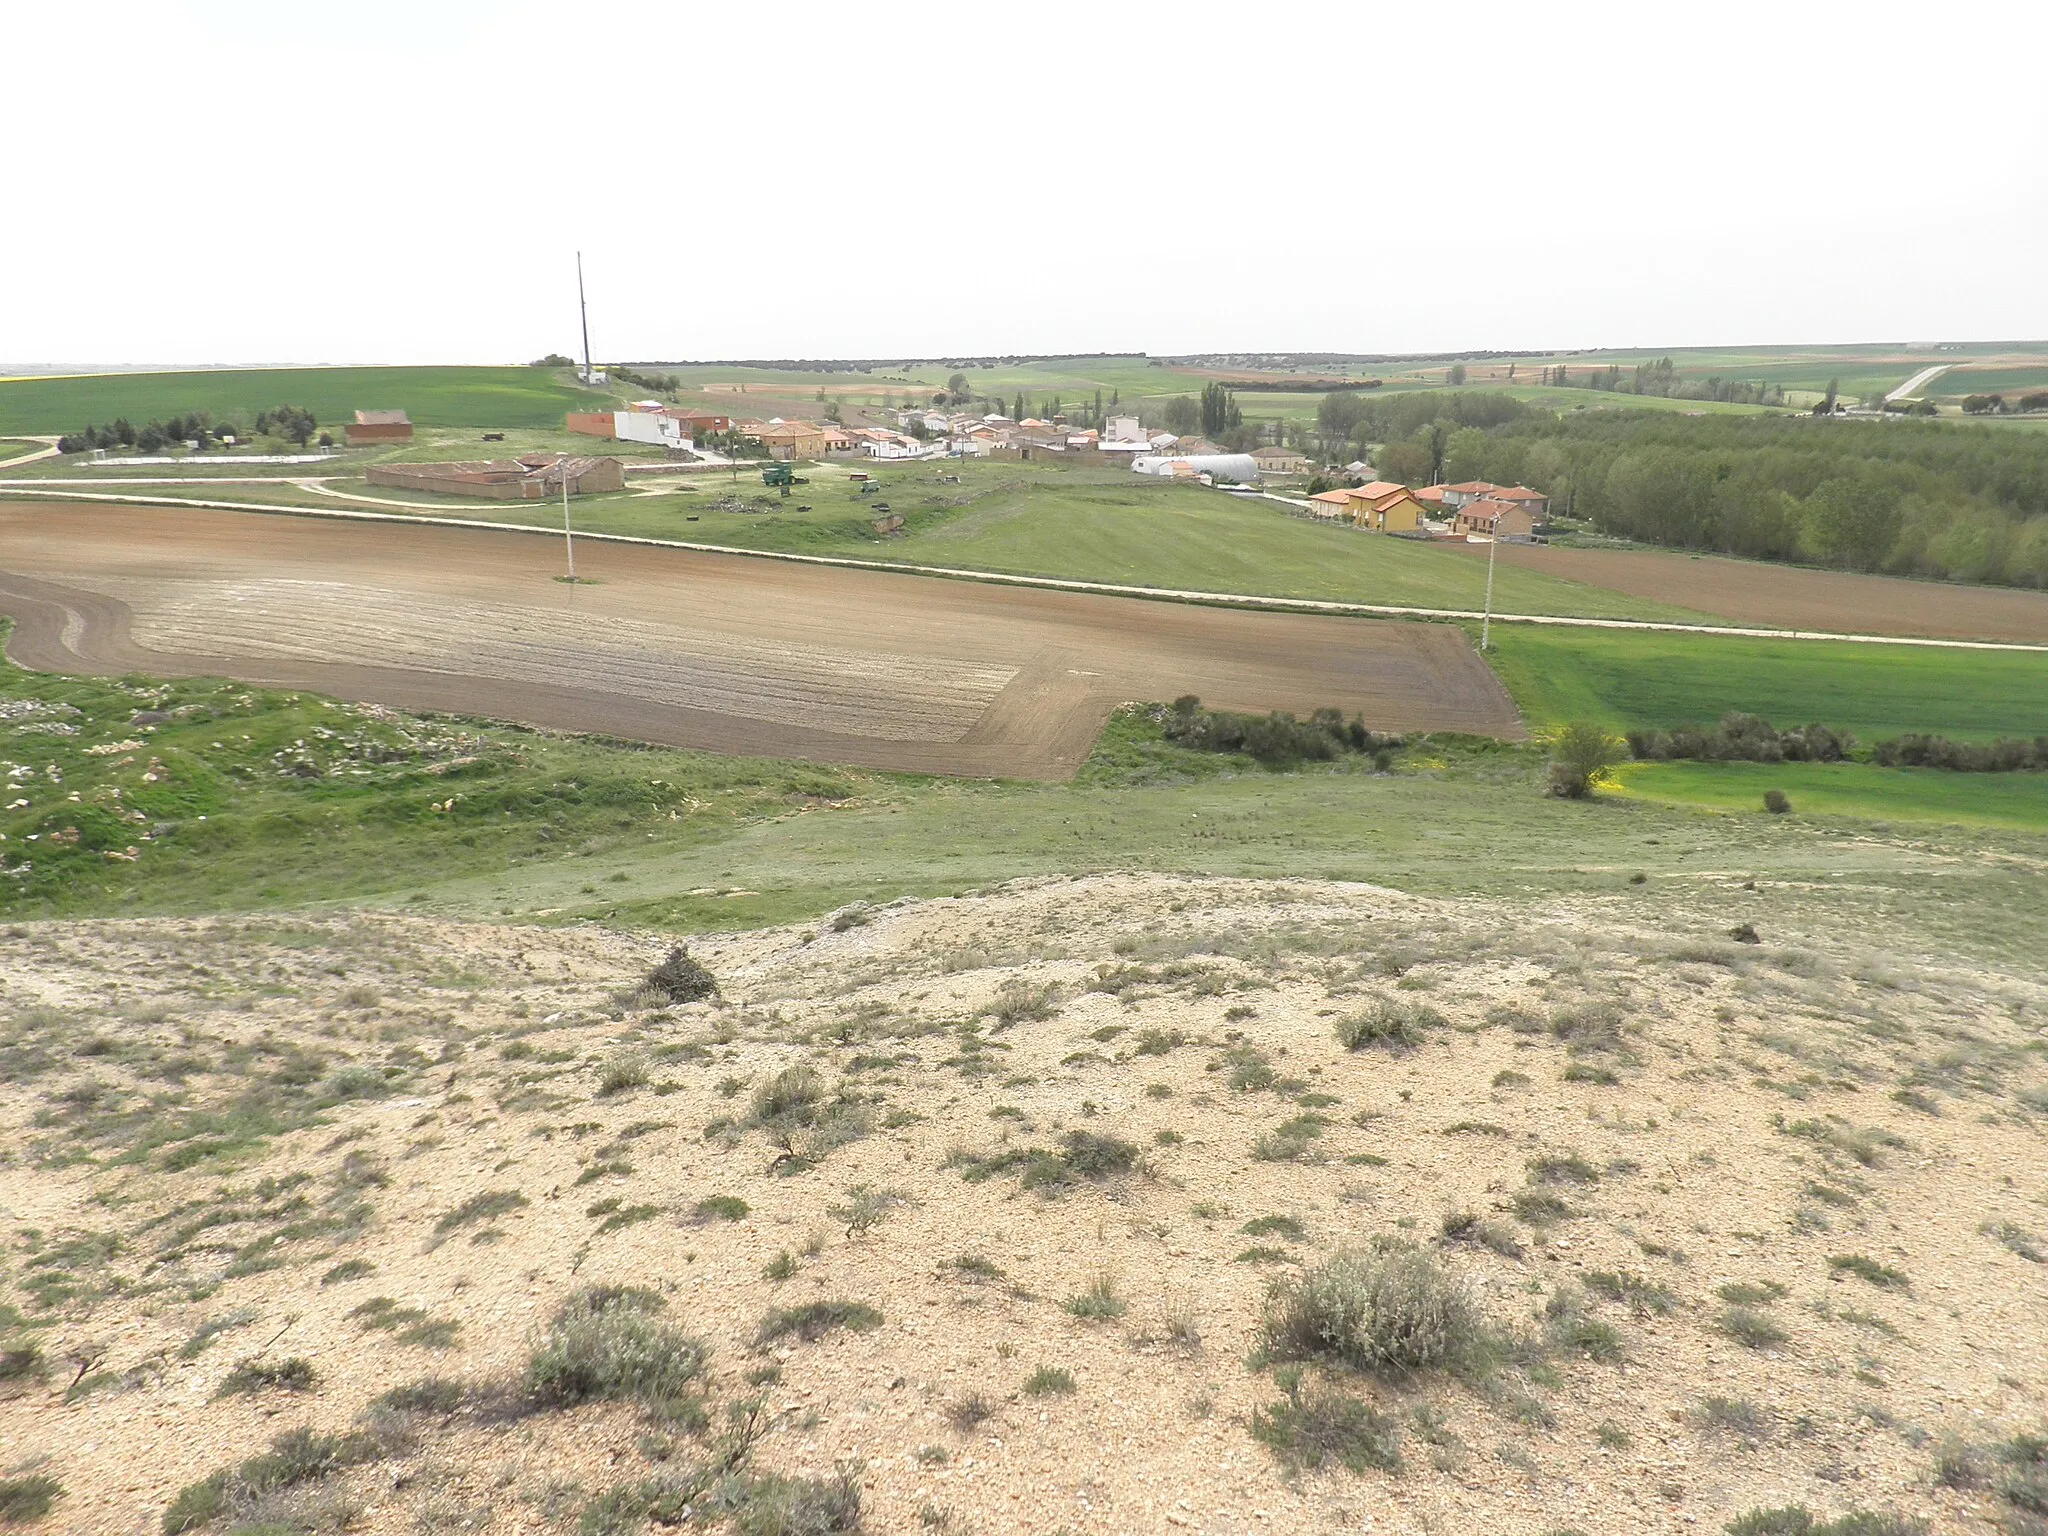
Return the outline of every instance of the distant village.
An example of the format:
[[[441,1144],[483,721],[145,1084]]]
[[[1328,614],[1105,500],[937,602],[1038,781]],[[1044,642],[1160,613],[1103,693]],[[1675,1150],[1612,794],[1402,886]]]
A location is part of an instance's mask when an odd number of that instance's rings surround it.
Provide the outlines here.
[[[678,461],[724,467],[740,461],[822,461],[836,457],[898,462],[974,459],[1042,460],[1081,465],[1116,465],[1141,474],[1200,483],[1287,504],[1304,516],[1386,535],[1416,539],[1541,541],[1545,535],[1549,498],[1535,489],[1482,482],[1416,486],[1377,479],[1363,461],[1319,473],[1348,483],[1292,495],[1274,486],[1317,470],[1302,452],[1275,443],[1233,453],[1202,437],[1148,429],[1137,416],[1109,414],[1098,427],[1077,427],[1056,413],[1049,419],[917,408],[889,412],[894,427],[778,418],[760,420],[643,399],[615,411],[569,413],[567,430],[594,438],[659,447],[670,470]],[[365,471],[372,484],[444,494],[511,500],[623,490],[628,472],[657,469],[601,455],[540,454],[447,464],[389,463]],[[413,430],[403,411],[360,411],[346,434],[351,445],[405,441]]]

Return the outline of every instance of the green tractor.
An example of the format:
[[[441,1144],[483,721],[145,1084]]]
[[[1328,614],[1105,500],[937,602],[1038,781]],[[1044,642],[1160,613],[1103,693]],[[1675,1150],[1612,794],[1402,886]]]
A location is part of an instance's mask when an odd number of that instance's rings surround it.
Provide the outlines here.
[[[779,487],[782,495],[786,500],[792,487],[808,484],[807,479],[795,475],[792,463],[782,462],[768,465],[761,470],[764,487]]]

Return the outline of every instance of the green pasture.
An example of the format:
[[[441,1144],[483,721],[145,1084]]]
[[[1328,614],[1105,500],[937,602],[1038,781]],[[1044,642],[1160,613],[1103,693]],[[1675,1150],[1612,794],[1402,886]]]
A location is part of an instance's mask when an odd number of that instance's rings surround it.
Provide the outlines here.
[[[569,410],[609,407],[611,395],[581,389],[553,370],[507,366],[323,368],[101,374],[0,380],[0,431],[62,433],[123,417],[138,425],[151,418],[204,410],[216,419],[237,418],[244,427],[256,412],[288,403],[312,409],[324,427],[340,428],[358,409],[403,408],[416,424],[453,427],[558,427]]]
[[[1936,378],[1929,387],[1928,393],[1941,399],[1958,399],[1973,394],[2002,394],[2010,398],[2014,396],[2048,389],[2048,361],[2036,366],[1954,369]]]
[[[1776,821],[1762,806],[1765,791],[1780,789],[1792,803],[1793,813],[1892,822],[1932,822],[2048,833],[2048,773],[1967,774],[1925,769],[1891,769],[1868,764],[1656,762],[1624,764],[1617,772],[1617,790],[1633,798],[1668,804],[1685,804]]]
[[[29,453],[38,452],[48,445],[30,440],[0,439],[0,462]]]
[[[1759,714],[1782,728],[1818,722],[1868,741],[1917,731],[1975,740],[2048,733],[2048,653],[1750,638],[1643,631],[1581,630],[1509,625],[1494,627],[1490,660],[1533,729],[1541,730],[1580,718],[1622,729],[1712,722],[1730,710]]]

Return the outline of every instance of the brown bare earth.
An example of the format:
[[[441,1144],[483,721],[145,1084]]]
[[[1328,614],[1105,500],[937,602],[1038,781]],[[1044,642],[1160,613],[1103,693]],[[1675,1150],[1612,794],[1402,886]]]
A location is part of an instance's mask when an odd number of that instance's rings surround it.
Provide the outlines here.
[[[529,535],[166,509],[10,504],[0,508],[0,610],[17,622],[8,653],[18,664],[45,670],[221,675],[413,708],[449,710],[690,747],[964,775],[1069,778],[1116,704],[1196,693],[1214,707],[1249,710],[1339,708],[1383,729],[1521,735],[1513,704],[1460,630],[1446,626],[1259,613],[826,568],[743,557],[587,543],[578,546],[578,586],[559,581],[561,546]]]
[[[555,931],[382,917],[47,923],[11,928],[1,988],[0,1185],[5,1187],[0,1430],[10,1476],[49,1475],[66,1489],[42,1530],[151,1536],[178,1492],[300,1430],[350,1436],[288,1486],[262,1465],[224,1482],[206,1532],[836,1532],[855,1497],[871,1533],[1706,1532],[1757,1506],[1893,1512],[1914,1522],[1859,1531],[2019,1532],[2042,1475],[2027,1446],[2048,1395],[2048,1099],[2040,974],[1877,955],[1843,932],[1731,944],[1712,913],[1734,876],[1645,923],[1596,898],[1547,906],[1435,901],[1362,885],[1115,876],[1021,883],[973,898],[899,903],[701,943],[724,1000],[668,1006],[639,987],[665,943],[591,927]],[[1443,1277],[1458,1339],[1494,1341],[1461,1368],[1302,1360],[1265,1329],[1270,1299],[1342,1254],[1390,1256]],[[563,1305],[583,1287],[635,1287],[673,1333],[615,1358],[679,1368],[659,1400],[551,1394],[528,1366]],[[1299,1408],[1371,1409],[1371,1453],[1344,1467],[1345,1440],[1288,1440],[1290,1365]],[[1358,1016],[1406,1022],[1352,1051],[1337,1032]],[[728,1416],[759,1397],[748,1436]]]
[[[2048,592],[1912,580],[1663,551],[1597,550],[1502,544],[1497,555],[1501,562],[1719,616],[1737,624],[1829,632],[2048,643]],[[1485,559],[1484,545],[1445,545]]]

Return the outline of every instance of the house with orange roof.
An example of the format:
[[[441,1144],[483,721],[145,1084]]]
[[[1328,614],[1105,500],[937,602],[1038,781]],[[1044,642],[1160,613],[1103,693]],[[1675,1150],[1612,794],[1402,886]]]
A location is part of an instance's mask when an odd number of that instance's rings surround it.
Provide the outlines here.
[[[1534,536],[1536,518],[1523,503],[1505,501],[1492,498],[1481,498],[1469,502],[1457,509],[1455,523],[1459,530],[1509,541],[1531,541]]]

